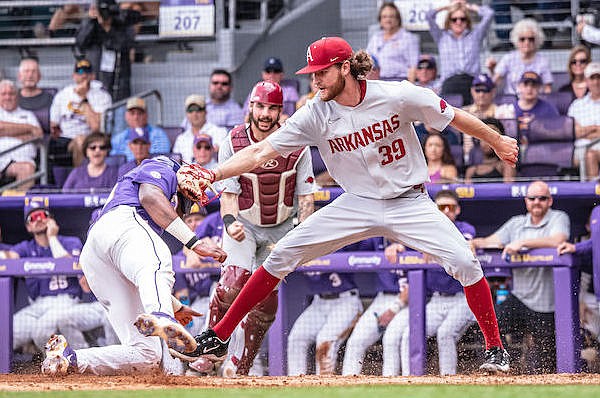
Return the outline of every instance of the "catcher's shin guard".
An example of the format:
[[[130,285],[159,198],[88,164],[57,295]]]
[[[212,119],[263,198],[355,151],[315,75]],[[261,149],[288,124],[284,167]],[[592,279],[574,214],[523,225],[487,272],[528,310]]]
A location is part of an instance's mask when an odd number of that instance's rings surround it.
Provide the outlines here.
[[[251,276],[251,272],[238,266],[230,265],[223,270],[219,281],[216,286],[214,294],[209,306],[210,308],[209,327],[211,328],[221,320],[243,287]]]
[[[265,299],[258,304],[249,312],[243,325],[245,341],[243,354],[239,360],[237,374],[240,375],[248,375],[249,371],[260,348],[263,340],[268,330],[275,319],[278,305],[278,292],[275,290],[268,295]]]

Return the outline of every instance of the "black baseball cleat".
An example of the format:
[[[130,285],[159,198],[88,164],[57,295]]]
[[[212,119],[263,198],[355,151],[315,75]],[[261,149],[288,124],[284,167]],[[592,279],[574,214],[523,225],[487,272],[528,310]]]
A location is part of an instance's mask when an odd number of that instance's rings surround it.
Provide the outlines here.
[[[487,350],[486,350],[484,355],[485,361],[480,367],[479,370],[490,374],[503,373],[507,373],[510,369],[510,357],[506,350],[500,347],[493,347]]]
[[[189,352],[182,352],[171,349],[169,351],[172,356],[189,362],[194,362],[200,357],[204,357],[212,361],[220,361],[224,360],[227,354],[230,337],[224,341],[219,338],[212,329],[209,328],[200,334],[194,337],[197,344],[196,350]]]

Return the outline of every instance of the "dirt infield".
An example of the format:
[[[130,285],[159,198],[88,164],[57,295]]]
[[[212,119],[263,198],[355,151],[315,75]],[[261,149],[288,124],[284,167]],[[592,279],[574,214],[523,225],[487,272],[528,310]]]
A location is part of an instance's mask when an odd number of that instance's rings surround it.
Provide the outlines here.
[[[396,377],[392,378],[372,376],[344,377],[338,376],[269,377],[244,377],[233,379],[226,379],[214,377],[172,377],[161,375],[123,376],[115,376],[111,377],[74,375],[58,378],[50,378],[42,375],[20,374],[0,375],[0,391],[39,391],[62,390],[119,390],[177,388],[234,388],[257,387],[300,387],[370,385],[396,384],[401,385],[437,384],[454,385],[493,385],[497,384],[506,385],[533,385],[537,384],[552,385],[600,385],[600,374],[569,374],[525,376],[496,376],[464,375],[441,377],[435,376],[413,377]]]

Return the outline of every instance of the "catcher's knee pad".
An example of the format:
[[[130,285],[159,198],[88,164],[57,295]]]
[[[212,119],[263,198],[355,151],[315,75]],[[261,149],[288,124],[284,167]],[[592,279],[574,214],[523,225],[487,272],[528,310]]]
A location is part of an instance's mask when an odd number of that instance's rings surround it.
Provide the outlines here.
[[[275,318],[278,305],[278,291],[273,291],[262,301],[255,306],[248,314],[243,326],[245,339],[243,355],[239,360],[237,374],[242,375],[247,375],[262,344],[263,339]]]
[[[219,281],[217,285],[209,306],[210,311],[209,324],[211,328],[222,318],[240,292],[242,288],[251,276],[251,273],[247,270],[238,266],[230,265],[223,270]]]

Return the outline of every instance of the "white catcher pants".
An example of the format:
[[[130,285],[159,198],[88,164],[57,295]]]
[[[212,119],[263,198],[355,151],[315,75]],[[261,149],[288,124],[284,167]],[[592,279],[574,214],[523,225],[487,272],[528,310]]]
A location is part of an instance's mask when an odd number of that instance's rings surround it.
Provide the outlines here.
[[[171,368],[172,363],[168,364],[164,360],[172,361],[169,354],[163,355],[164,347],[159,337],[144,337],[137,330],[133,324],[138,314],[160,311],[173,316],[171,293],[174,282],[171,253],[164,242],[135,211],[131,206],[120,206],[101,217],[91,229],[81,254],[80,261],[90,287],[101,304],[106,308],[109,320],[121,343],[117,345],[76,350],[79,372],[103,375],[138,373],[154,370],[160,366],[162,358],[163,369]]]

